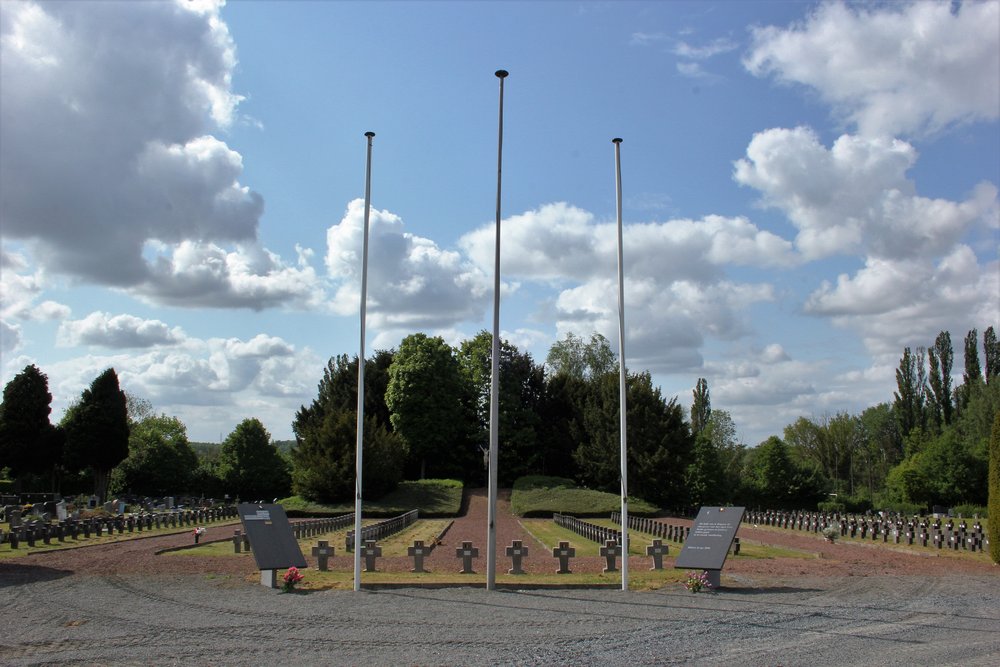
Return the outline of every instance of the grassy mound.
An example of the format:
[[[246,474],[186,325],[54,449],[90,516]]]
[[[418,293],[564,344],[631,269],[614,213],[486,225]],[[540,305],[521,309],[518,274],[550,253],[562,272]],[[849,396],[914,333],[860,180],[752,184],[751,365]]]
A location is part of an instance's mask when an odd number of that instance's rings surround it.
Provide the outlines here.
[[[461,507],[463,490],[462,483],[456,480],[429,479],[401,482],[397,489],[377,500],[363,500],[363,514],[367,517],[392,517],[417,508],[422,518],[451,516],[457,516]],[[298,496],[278,500],[289,516],[334,516],[354,512],[354,503],[326,504],[317,503]]]
[[[555,513],[562,513],[580,517],[606,516],[621,509],[620,497],[615,494],[577,487],[572,480],[560,477],[527,476],[515,480],[511,500],[512,511],[519,516],[530,517],[549,517]],[[644,516],[654,515],[660,513],[660,508],[638,498],[629,498],[629,514]]]

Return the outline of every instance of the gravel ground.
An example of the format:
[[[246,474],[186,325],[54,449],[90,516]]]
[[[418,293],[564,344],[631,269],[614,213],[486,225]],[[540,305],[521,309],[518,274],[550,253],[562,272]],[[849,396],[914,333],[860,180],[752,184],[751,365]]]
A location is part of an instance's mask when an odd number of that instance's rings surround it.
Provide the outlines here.
[[[0,561],[0,665],[495,665],[499,664],[598,665],[692,664],[697,665],[991,665],[1000,663],[1000,569],[981,562],[909,554],[874,545],[828,544],[812,535],[743,526],[741,538],[815,551],[817,559],[730,560],[723,575],[724,590],[693,595],[677,585],[653,592],[606,590],[562,590],[486,591],[480,588],[458,588],[338,591],[285,594],[255,584],[252,559],[168,558],[154,555],[160,549],[190,543],[190,535],[164,536]],[[429,562],[433,567],[458,569],[453,549],[464,539],[485,543],[485,500],[473,492],[466,516],[458,518]],[[498,505],[498,545],[529,539],[502,500]],[[528,561],[536,571],[549,571],[553,560],[538,546]],[[602,566],[603,559],[574,559],[574,572]],[[205,539],[230,535],[234,526],[212,526]],[[632,567],[648,568],[647,559],[633,557]],[[485,554],[476,563],[485,569]]]
[[[0,642],[0,665],[495,665],[500,664],[613,665],[668,664],[725,665],[997,665],[1000,658],[1000,610],[997,577],[946,577],[838,578],[797,582],[796,588],[748,580],[747,587],[693,595],[678,589],[644,593],[604,590],[491,592],[471,588],[283,594],[234,578],[167,575],[73,576],[40,579],[28,585],[0,586],[6,628]]]

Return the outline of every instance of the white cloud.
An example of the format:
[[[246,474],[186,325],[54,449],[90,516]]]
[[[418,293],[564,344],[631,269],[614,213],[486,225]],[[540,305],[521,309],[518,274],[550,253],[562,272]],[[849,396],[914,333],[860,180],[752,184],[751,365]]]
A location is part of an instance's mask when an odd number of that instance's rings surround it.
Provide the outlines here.
[[[692,45],[684,41],[678,42],[671,51],[676,55],[683,58],[695,60],[703,60],[735,50],[739,45],[735,42],[727,38],[719,38],[703,45]]]
[[[4,238],[24,241],[45,270],[129,289],[151,301],[182,306],[235,306],[259,309],[287,302],[315,302],[312,273],[283,267],[281,260],[255,245],[264,199],[239,181],[243,170],[242,157],[211,132],[230,125],[241,97],[231,90],[232,72],[236,65],[235,45],[219,13],[222,2],[166,2],[110,3],[1,3],[0,8],[0,77],[3,81],[3,121],[0,125],[0,179],[5,185],[0,211]],[[150,263],[145,254],[152,245],[161,251]],[[226,243],[239,244],[235,251],[224,249]]]
[[[5,360],[4,375],[11,378],[28,363],[36,363],[48,377],[53,400],[53,421],[58,421],[62,413],[103,370],[110,367],[115,369],[123,389],[152,401],[155,411],[177,416],[200,434],[191,437],[214,439],[229,432],[244,417],[259,417],[276,437],[288,437],[293,413],[312,399],[325,363],[308,348],[298,349],[283,339],[265,334],[259,334],[248,339],[218,338],[203,340],[188,338],[171,346],[155,346],[136,351],[124,351],[106,355],[84,354],[65,361],[43,364],[27,357]]]
[[[710,281],[718,279],[724,264],[764,267],[792,265],[796,262],[788,242],[769,232],[758,229],[745,218],[728,218],[712,215],[699,220],[680,219],[661,223],[627,223],[623,232],[627,270],[629,276],[656,276],[664,280],[687,279]],[[596,224],[591,213],[560,201],[503,220],[501,224],[501,245],[503,274],[518,279],[549,281],[581,280],[615,274],[617,257],[615,224]],[[458,244],[483,271],[492,271],[494,251],[494,232],[492,226],[484,226],[462,237]]]
[[[388,211],[373,209],[370,214],[367,312],[373,328],[390,330],[403,329],[416,330],[441,329],[465,320],[480,318],[492,293],[492,282],[484,272],[464,259],[460,253],[443,249],[431,240],[404,232],[402,218]],[[363,199],[350,202],[341,222],[328,229],[326,265],[330,274],[340,285],[333,304],[336,313],[350,315],[359,312],[364,208]]]
[[[65,321],[61,324],[57,336],[57,344],[68,347],[83,345],[91,345],[112,348],[143,348],[174,345],[183,342],[186,336],[179,327],[171,327],[159,320],[145,320],[128,314],[114,315],[97,311],[80,320]]]
[[[39,269],[29,272],[29,263],[23,254],[0,249],[0,317],[7,319],[18,319],[24,321],[45,321],[60,320],[70,317],[71,310],[68,306],[51,300],[36,303],[37,298],[41,295],[49,282],[44,271]]]
[[[795,245],[806,257],[814,259],[840,253],[868,253],[877,257],[899,259],[917,256],[930,257],[946,252],[969,230],[980,224],[996,225],[997,188],[989,183],[980,184],[965,202],[920,197],[905,173],[916,163],[917,153],[911,145],[903,141],[847,135],[840,136],[828,151],[811,129],[801,127],[793,129],[771,129],[755,134],[747,149],[747,157],[735,162],[734,177],[737,182],[761,191],[763,204],[781,209],[799,230]]]
[[[239,246],[231,252],[215,244],[185,241],[173,246],[150,244],[150,251],[154,256],[150,264],[150,278],[134,288],[134,294],[147,301],[185,307],[211,307],[263,309],[282,305],[300,308],[322,308],[325,300],[323,285],[308,261],[308,253],[300,251],[298,266],[291,266],[275,254],[255,244]]]
[[[1000,29],[1000,2],[951,2],[918,2],[896,5],[853,6],[829,2],[820,5],[804,22],[785,28],[770,26],[753,29],[753,44],[744,61],[746,68],[757,76],[773,75],[779,81],[811,86],[864,135],[904,134],[933,132],[957,123],[1000,118]]]
[[[7,354],[11,354],[17,351],[21,344],[22,337],[20,327],[0,319],[0,352]]]
[[[981,266],[969,246],[959,245],[940,261],[912,260],[903,261],[870,259],[854,276],[840,274],[835,285],[825,282],[810,295],[805,307],[807,313],[829,317],[839,326],[858,331],[872,354],[896,354],[904,346],[930,345],[939,331],[950,329],[963,331],[976,327],[985,327],[1000,321],[1000,301],[997,296],[1000,285],[1000,262],[991,262]]]

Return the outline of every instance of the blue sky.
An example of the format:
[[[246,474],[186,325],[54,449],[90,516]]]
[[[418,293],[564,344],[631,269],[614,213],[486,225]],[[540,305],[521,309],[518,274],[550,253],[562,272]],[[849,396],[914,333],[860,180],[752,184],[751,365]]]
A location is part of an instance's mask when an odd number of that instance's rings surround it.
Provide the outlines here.
[[[940,330],[950,330],[958,355],[966,331],[1000,324],[997,189],[1000,173],[1000,3],[576,2],[176,2],[0,3],[0,371],[4,383],[31,362],[48,374],[56,419],[102,369],[114,366],[125,389],[186,422],[191,439],[217,441],[247,417],[259,417],[275,438],[289,438],[295,410],[313,398],[327,357],[357,351],[365,131],[374,131],[368,350],[395,347],[403,336],[420,330],[457,343],[491,326],[498,69],[506,68],[501,325],[504,336],[542,362],[555,339],[599,331],[617,346],[614,137],[622,137],[626,280],[626,355],[630,369],[650,370],[665,394],[688,406],[697,378],[707,377],[714,407],[730,411],[742,439],[752,446],[801,416],[819,419],[891,399],[902,348],[930,345]]]

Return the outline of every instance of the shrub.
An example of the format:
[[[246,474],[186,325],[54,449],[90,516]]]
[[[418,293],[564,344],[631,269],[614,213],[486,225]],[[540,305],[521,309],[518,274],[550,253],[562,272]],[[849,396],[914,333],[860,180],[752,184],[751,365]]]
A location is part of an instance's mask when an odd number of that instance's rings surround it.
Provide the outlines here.
[[[823,502],[817,503],[817,509],[819,512],[830,513],[836,512],[843,513],[846,511],[846,507],[844,503],[833,501],[825,501]]]
[[[962,504],[950,508],[951,514],[958,517],[970,518],[976,516],[984,519],[988,514],[988,510],[987,506],[976,505],[972,504]]]

